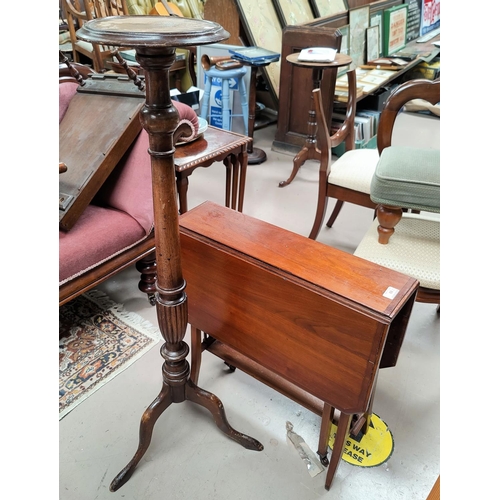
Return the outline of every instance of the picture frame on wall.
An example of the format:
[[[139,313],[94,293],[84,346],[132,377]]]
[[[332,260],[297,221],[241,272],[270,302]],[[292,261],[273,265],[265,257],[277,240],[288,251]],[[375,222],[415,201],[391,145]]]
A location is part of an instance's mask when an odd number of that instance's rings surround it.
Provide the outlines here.
[[[282,27],[290,25],[295,25],[309,22],[315,19],[315,16],[308,0],[272,0],[273,3]]]
[[[350,54],[350,25],[345,25],[336,29],[341,32],[342,36],[341,46],[339,52],[346,55]],[[348,66],[339,67],[337,75],[340,76],[347,72],[351,67],[352,64]]]
[[[383,11],[378,11],[374,12],[370,12],[370,26],[378,26],[379,28],[379,52],[378,57],[380,57],[383,53],[383,38],[384,34],[383,29]]]
[[[350,40],[350,54],[353,66],[356,67],[363,65],[365,62],[366,40],[366,30],[369,26],[370,16],[370,7],[367,6],[349,10]]]
[[[340,31],[342,35],[341,47],[339,52],[343,54],[348,55],[350,54],[350,25],[345,25],[336,29]]]
[[[366,61],[368,62],[373,61],[379,58],[379,50],[380,42],[379,25],[367,27],[366,34]]]
[[[422,0],[421,13],[421,18],[420,35],[424,35],[430,31],[432,31],[440,27],[440,0]]]
[[[274,6],[271,0],[236,0],[237,9],[245,31],[251,45],[260,47],[281,54],[282,46],[282,27]],[[261,68],[264,77],[272,95],[274,102],[278,102],[280,75],[280,60]]]
[[[404,3],[408,5],[407,35],[406,39],[407,43],[415,39],[416,39],[420,36],[421,16],[421,0],[404,0]]]
[[[407,46],[406,45],[408,11],[408,4],[401,4],[384,10],[384,41],[383,48],[384,56],[389,56]]]
[[[348,8],[347,0],[309,0],[315,17],[319,17],[332,16],[339,13],[347,11],[349,7]]]

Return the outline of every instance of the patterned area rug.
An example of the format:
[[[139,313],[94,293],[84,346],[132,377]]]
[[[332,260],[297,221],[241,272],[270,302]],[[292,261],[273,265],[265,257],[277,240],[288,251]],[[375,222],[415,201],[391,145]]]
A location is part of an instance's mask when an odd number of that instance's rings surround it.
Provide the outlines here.
[[[59,418],[62,418],[83,401],[142,356],[162,338],[158,328],[136,314],[125,311],[122,306],[113,302],[102,292],[93,290],[60,307],[59,313],[60,335],[59,346]]]

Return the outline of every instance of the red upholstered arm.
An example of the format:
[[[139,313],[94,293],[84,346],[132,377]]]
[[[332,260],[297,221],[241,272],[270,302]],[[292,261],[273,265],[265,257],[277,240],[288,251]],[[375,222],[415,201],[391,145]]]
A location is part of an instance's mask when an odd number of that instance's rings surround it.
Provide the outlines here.
[[[79,84],[73,81],[61,83],[59,85],[59,122],[60,124],[69,106],[70,101],[76,93],[79,86]]]
[[[199,122],[198,117],[193,109],[189,106],[183,103],[176,101],[171,101],[176,108],[179,114],[179,122],[178,129],[180,129],[183,124],[188,126],[191,132],[188,136],[185,128],[183,128],[183,132],[177,138],[177,140],[181,139],[186,142],[192,140],[198,134],[199,126]]]

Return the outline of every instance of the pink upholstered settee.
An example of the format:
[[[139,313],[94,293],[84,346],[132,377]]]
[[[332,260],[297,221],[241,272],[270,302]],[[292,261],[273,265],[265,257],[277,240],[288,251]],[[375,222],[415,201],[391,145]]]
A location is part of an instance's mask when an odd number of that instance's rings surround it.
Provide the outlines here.
[[[92,288],[106,279],[134,263],[142,274],[139,288],[146,293],[153,294],[155,274],[152,189],[150,157],[148,153],[149,142],[147,133],[142,130],[112,172],[90,204],[86,208],[69,232],[59,231],[59,305],[63,304]],[[60,124],[71,100],[78,88],[78,84],[73,82],[64,82],[59,85],[60,99],[59,120]],[[174,103],[178,110],[181,118],[181,124],[189,122],[191,134],[198,133],[198,118],[192,109],[180,103]]]

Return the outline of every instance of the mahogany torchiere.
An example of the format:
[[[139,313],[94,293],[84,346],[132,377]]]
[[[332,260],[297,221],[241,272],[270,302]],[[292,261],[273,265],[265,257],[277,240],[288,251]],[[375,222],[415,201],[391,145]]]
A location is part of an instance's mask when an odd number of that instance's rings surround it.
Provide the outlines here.
[[[190,349],[184,341],[188,315],[186,287],[181,268],[179,227],[174,158],[174,132],[179,120],[177,110],[171,103],[169,83],[169,69],[175,61],[175,48],[214,43],[227,39],[229,35],[219,24],[209,21],[171,16],[118,16],[96,19],[88,22],[78,31],[77,36],[84,41],[135,48],[136,60],[145,71],[146,101],[140,116],[142,126],[149,135],[152,175],[157,274],[156,289],[156,304],[159,327],[165,342],[161,349],[161,354],[165,361],[162,368],[163,382],[160,393],[143,414],[140,425],[138,449],[132,459],[110,484],[110,491],[116,491],[128,480],[150,444],[154,425],[159,417],[171,404],[189,400],[206,408],[211,412],[218,427],[231,438],[248,449],[260,451],[264,448],[258,441],[233,429],[228,423],[222,403],[216,396],[198,387],[190,378],[190,367],[186,358]]]

